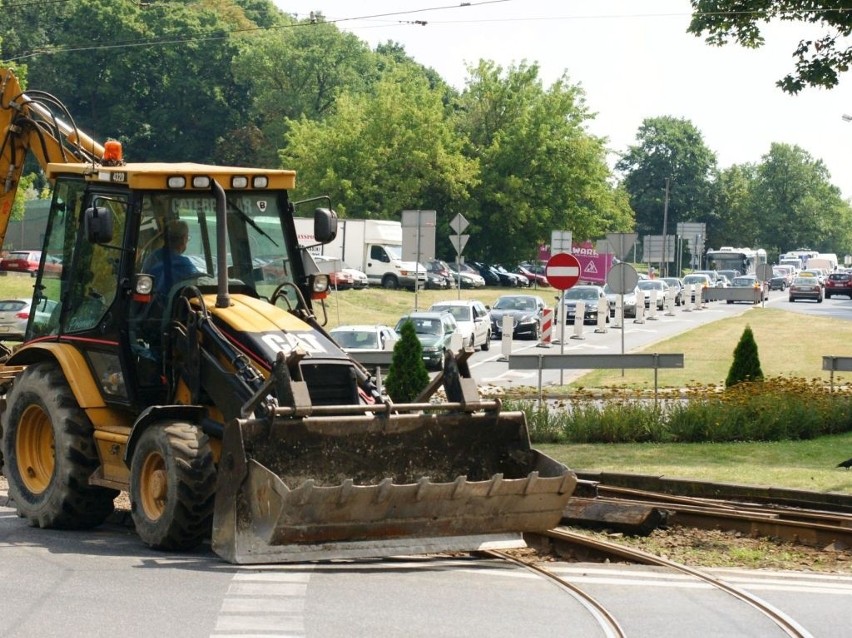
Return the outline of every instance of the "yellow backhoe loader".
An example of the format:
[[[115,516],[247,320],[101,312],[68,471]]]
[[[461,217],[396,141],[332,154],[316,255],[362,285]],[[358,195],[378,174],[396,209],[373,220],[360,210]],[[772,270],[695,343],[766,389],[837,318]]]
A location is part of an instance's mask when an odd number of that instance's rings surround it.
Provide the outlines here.
[[[219,556],[234,563],[281,562],[517,546],[524,531],[541,531],[556,525],[577,481],[571,470],[531,448],[524,414],[502,411],[500,402],[480,399],[464,359],[448,352],[442,378],[448,401],[395,404],[378,392],[370,374],[336,345],[312,310],[328,286],[293,228],[295,172],[181,163],[125,163],[118,142],[99,143],[79,131],[61,103],[48,93],[21,90],[13,71],[0,69],[0,238],[2,244],[25,157],[35,156],[52,185],[52,200],[32,299],[53,311],[31,314],[23,342],[7,349],[0,360],[2,459],[10,497],[20,516],[42,528],[86,529],[99,525],[111,514],[119,491],[128,492],[136,531],[146,545],[165,550],[189,550],[208,541]],[[330,206],[313,203],[316,241],[332,241],[337,219]]]

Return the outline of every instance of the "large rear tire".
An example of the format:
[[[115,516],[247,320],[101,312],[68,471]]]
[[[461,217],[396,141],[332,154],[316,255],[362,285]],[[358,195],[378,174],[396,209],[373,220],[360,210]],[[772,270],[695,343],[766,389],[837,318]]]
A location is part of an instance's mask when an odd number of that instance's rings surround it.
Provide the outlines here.
[[[60,368],[54,363],[47,362],[30,365],[14,383],[7,399],[7,408],[3,415],[3,450],[6,461],[4,472],[8,480],[10,496],[19,514],[33,525],[44,528],[71,529],[87,529],[101,524],[113,511],[117,490],[89,485],[89,479],[99,465],[92,424],[77,403]]]
[[[163,422],[150,426],[141,436],[132,456],[130,489],[131,513],[138,534],[143,542],[155,549],[170,550],[189,550],[195,548],[211,535],[216,479],[216,471],[208,437],[194,425],[180,422]]]

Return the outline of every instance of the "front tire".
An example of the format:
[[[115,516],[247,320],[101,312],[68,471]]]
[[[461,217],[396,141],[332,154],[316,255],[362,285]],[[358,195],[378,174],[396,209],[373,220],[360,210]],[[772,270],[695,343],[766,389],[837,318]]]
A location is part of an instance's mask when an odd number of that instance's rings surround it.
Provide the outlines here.
[[[399,283],[396,277],[392,275],[385,275],[382,280],[382,284],[383,288],[391,290],[395,290],[399,287]]]
[[[484,341],[481,346],[481,350],[484,351],[488,351],[490,348],[491,335],[491,331],[489,330],[486,335],[486,337]]]
[[[180,422],[163,422],[151,426],[141,435],[132,457],[130,490],[131,514],[140,539],[152,548],[166,550],[189,550],[195,548],[211,535],[216,479],[216,472],[208,437],[194,425]]]
[[[14,383],[7,400],[7,408],[3,415],[5,472],[9,485],[9,495],[14,502],[19,515],[37,527],[63,529],[87,529],[100,525],[113,511],[117,490],[89,485],[89,479],[100,464],[93,436],[94,428],[84,412],[79,406],[60,368],[51,361],[29,366]]]

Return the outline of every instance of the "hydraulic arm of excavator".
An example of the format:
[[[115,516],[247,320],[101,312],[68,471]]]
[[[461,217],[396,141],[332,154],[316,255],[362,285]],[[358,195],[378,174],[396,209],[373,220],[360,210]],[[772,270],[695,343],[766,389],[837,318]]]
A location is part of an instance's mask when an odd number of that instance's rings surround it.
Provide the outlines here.
[[[24,93],[15,74],[9,69],[0,69],[0,178],[2,182],[0,189],[0,247],[4,243],[12,209],[28,152],[32,155],[43,169],[51,162],[70,162],[91,163],[100,162],[104,156],[104,147],[77,129],[72,118],[58,99],[47,93],[39,91]]]

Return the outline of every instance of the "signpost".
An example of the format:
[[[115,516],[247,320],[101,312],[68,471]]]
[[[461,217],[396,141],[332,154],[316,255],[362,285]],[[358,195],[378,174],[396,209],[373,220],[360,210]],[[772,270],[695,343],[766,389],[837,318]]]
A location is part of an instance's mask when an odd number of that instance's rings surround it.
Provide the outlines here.
[[[565,311],[564,298],[564,291],[571,288],[578,283],[581,273],[581,265],[578,259],[571,254],[562,252],[554,254],[548,261],[545,267],[545,275],[549,283],[555,288],[562,291],[559,300],[560,307],[557,315],[560,319],[560,354],[564,354]],[[560,385],[563,385],[563,373],[560,371]]]
[[[456,271],[460,273],[461,269],[461,254],[469,238],[468,234],[462,234],[467,228],[469,224],[468,220],[459,212],[450,222],[450,228],[456,232],[449,237],[456,251]],[[461,299],[461,278],[460,274],[457,283],[458,295],[458,299]]]
[[[632,292],[636,287],[639,280],[638,273],[632,265],[622,262],[612,267],[607,276],[607,284],[615,293],[620,295],[621,301],[620,305],[621,311],[621,315],[619,318],[619,324],[621,327],[621,354],[624,355],[624,334],[626,330],[624,326],[623,297],[625,293]],[[622,377],[625,371],[622,368]]]

